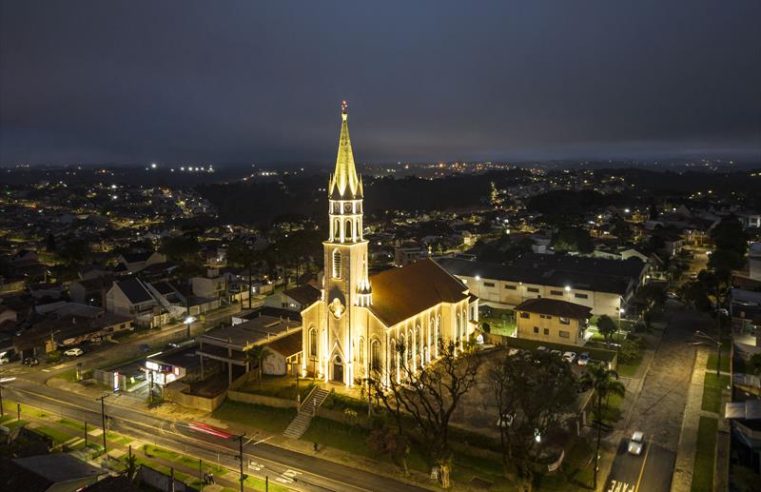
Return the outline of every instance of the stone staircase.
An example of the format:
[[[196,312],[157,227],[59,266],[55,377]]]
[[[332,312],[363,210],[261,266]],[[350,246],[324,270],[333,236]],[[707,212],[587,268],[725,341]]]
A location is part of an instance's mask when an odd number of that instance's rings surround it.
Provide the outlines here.
[[[299,407],[297,416],[293,420],[288,426],[283,433],[284,436],[295,439],[299,439],[307,430],[318,408],[322,405],[329,394],[327,390],[315,386],[310,392]]]

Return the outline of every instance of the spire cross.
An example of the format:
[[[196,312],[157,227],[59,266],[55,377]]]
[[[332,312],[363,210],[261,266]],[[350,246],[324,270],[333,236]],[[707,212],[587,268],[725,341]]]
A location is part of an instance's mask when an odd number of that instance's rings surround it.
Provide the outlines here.
[[[346,100],[342,100],[341,103],[341,108],[342,114],[347,114],[348,107],[348,103]]]

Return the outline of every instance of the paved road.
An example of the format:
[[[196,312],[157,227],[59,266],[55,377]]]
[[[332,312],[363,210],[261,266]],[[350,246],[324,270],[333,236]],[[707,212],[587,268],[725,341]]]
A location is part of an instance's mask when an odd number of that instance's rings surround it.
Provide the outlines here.
[[[247,473],[263,477],[267,475],[271,479],[298,490],[331,491],[345,491],[349,492],[382,490],[406,492],[417,492],[425,489],[369,472],[256,441],[255,437],[244,444],[244,457],[248,468]],[[110,428],[131,436],[187,453],[211,461],[217,461],[229,467],[237,468],[238,441],[219,439],[193,431],[184,423],[158,417],[121,405],[118,397],[107,398],[106,412],[109,417]],[[4,385],[4,396],[48,410],[56,414],[87,422],[95,426],[100,426],[100,403],[78,395],[20,379]]]
[[[635,492],[639,491],[654,492],[668,492],[670,488],[671,477],[674,464],[674,454],[655,443],[647,443],[641,455],[637,456],[627,453],[628,439],[622,439],[619,444],[615,461],[605,491],[610,492]]]
[[[645,378],[642,390],[634,404],[629,422],[625,424],[624,435],[628,436],[636,430],[644,432],[646,441],[653,456],[649,456],[646,463],[644,458],[635,458],[624,452],[616,456],[606,486],[606,490],[619,483],[632,485],[634,490],[669,490],[670,486],[695,355],[695,347],[692,343],[695,329],[704,329],[710,322],[703,315],[686,311],[673,311],[673,316],[654,355],[653,361]],[[632,478],[636,469],[639,476]],[[621,486],[620,491],[629,490]],[[648,489],[642,485],[648,484]]]

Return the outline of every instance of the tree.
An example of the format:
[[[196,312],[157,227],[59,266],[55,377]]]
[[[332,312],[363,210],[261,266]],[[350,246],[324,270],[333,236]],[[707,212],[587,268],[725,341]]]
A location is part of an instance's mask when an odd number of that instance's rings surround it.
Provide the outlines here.
[[[201,248],[196,237],[184,236],[169,237],[164,239],[159,249],[161,253],[165,254],[170,260],[182,263],[193,263],[197,258]]]
[[[257,258],[256,252],[254,250],[248,243],[240,239],[236,239],[230,243],[227,252],[227,258],[230,263],[243,267],[247,270],[248,276],[248,308],[251,309],[252,305],[252,267]]]
[[[578,227],[571,227],[565,226],[558,229],[553,235],[551,243],[556,252],[572,252],[589,253],[593,251],[594,247],[589,232],[585,229]]]
[[[439,343],[439,359],[417,370],[407,361],[406,348],[402,343],[397,347],[399,364],[400,379],[397,383],[396,377],[391,377],[387,388],[384,388],[377,377],[370,380],[371,390],[396,422],[398,433],[413,443],[417,443],[426,456],[430,466],[439,466],[441,485],[446,488],[450,486],[449,476],[452,459],[452,453],[449,444],[449,423],[454,412],[462,399],[475,384],[481,360],[469,343],[463,351],[452,341]]]
[[[257,375],[260,385],[262,380],[262,366],[266,353],[266,349],[264,345],[256,345],[245,351],[247,360],[250,366],[254,364],[257,369]]]
[[[545,448],[541,445],[543,436],[550,434],[561,427],[563,415],[571,409],[576,399],[575,381],[570,365],[551,353],[531,354],[507,356],[490,372],[489,377],[494,389],[498,410],[498,422],[504,467],[514,466],[525,490],[530,490],[533,484],[538,462]]]
[[[618,375],[615,371],[606,369],[603,365],[595,365],[587,366],[586,372],[582,376],[580,382],[583,384],[589,384],[594,389],[596,397],[596,410],[597,430],[596,447],[594,459],[594,483],[593,488],[597,489],[597,474],[599,453],[603,420],[603,400],[607,401],[608,396],[613,395],[623,396],[625,393],[625,387],[618,379]]]
[[[134,480],[137,472],[137,459],[136,455],[132,453],[131,445],[128,454],[126,461],[124,473],[127,478],[130,482]]]
[[[617,330],[617,326],[615,322],[612,318],[607,315],[603,315],[598,318],[597,326],[600,333],[604,338],[607,344],[609,344],[613,335]]]

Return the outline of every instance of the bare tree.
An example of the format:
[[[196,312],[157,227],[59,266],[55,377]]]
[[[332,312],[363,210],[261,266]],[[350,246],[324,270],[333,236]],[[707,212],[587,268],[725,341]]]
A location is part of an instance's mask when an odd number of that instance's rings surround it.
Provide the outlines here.
[[[399,367],[399,380],[392,374],[388,387],[383,387],[378,378],[371,379],[371,390],[389,413],[393,416],[400,434],[407,438],[410,442],[417,443],[428,459],[429,465],[438,467],[441,485],[447,489],[450,485],[449,477],[452,461],[452,452],[449,446],[449,425],[453,414],[464,395],[474,386],[481,361],[470,344],[461,350],[453,341],[440,343],[439,358],[422,368],[414,368],[407,359],[404,345],[397,347],[400,362]]]

